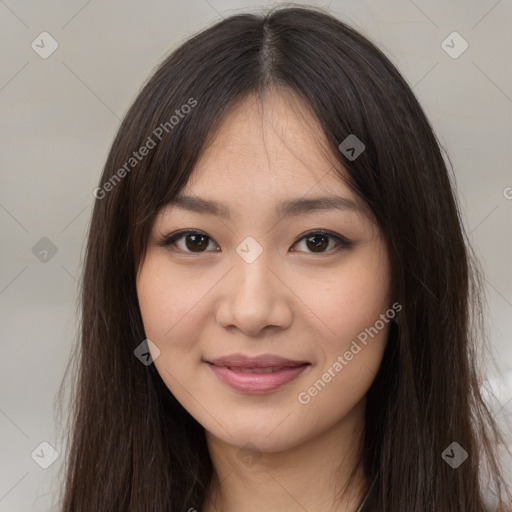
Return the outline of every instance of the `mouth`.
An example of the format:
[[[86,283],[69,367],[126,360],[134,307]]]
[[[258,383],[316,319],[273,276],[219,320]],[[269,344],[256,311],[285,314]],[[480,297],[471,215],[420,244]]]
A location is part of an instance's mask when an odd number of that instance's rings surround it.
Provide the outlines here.
[[[277,356],[267,355],[254,358],[239,354],[206,362],[219,380],[236,390],[246,393],[255,394],[267,393],[275,390],[295,379],[311,365],[309,362],[289,360]]]
[[[271,373],[275,373],[285,369],[286,368],[294,368],[292,367],[273,367],[251,368],[236,367],[228,366],[223,366],[221,367],[226,368],[232,371],[243,373],[266,374]]]

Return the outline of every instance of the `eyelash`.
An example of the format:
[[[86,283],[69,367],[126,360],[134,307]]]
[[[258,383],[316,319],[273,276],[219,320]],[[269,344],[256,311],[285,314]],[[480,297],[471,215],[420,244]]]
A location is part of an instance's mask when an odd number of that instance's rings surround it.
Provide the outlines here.
[[[336,254],[343,250],[353,247],[354,243],[335,233],[327,230],[314,230],[306,233],[296,240],[293,245],[295,245],[301,241],[314,235],[323,235],[335,241],[338,245],[333,250],[317,253],[313,252],[309,252],[309,254],[329,254],[327,255]],[[196,254],[201,254],[212,251],[197,251],[199,252],[186,251],[179,249],[177,250],[169,248],[177,241],[187,235],[201,235],[213,241],[206,233],[198,230],[182,230],[165,237],[157,243],[159,246],[166,247],[173,252],[180,252],[193,255]]]

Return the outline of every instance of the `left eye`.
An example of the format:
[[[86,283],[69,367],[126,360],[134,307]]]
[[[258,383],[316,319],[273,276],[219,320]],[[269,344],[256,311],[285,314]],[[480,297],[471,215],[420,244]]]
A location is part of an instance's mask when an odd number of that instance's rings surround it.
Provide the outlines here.
[[[199,253],[205,252],[209,245],[208,240],[214,243],[212,239],[204,232],[192,230],[182,231],[170,235],[158,242],[158,245],[168,247],[172,252]],[[353,243],[340,235],[329,231],[311,231],[298,239],[293,245],[296,245],[303,240],[312,253],[324,253],[329,246],[331,241],[335,241],[334,253],[352,247]],[[185,238],[185,246],[180,248],[177,242]],[[178,252],[170,248],[172,247],[178,247]],[[219,247],[214,252],[220,252]]]
[[[295,245],[303,241],[308,249],[311,249],[313,253],[323,253],[330,245],[330,241],[334,241],[334,248],[333,252],[335,253],[343,249],[349,248],[353,245],[350,241],[341,236],[331,232],[321,231],[311,232],[298,239],[294,244]]]

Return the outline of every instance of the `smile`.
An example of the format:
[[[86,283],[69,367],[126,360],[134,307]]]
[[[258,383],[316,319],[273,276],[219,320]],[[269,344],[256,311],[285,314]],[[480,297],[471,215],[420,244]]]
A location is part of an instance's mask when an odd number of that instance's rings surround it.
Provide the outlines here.
[[[246,367],[228,366],[218,365],[208,362],[208,364],[218,379],[235,390],[253,394],[260,393],[267,393],[275,390],[297,378],[300,374],[308,368],[309,363],[303,363],[292,366]]]

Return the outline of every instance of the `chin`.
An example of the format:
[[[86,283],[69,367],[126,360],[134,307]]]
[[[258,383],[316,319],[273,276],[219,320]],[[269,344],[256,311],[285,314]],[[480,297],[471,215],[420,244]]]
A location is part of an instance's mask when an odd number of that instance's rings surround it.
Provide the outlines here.
[[[288,429],[279,427],[279,421],[272,422],[272,425],[261,425],[258,429],[254,426],[230,424],[224,425],[226,430],[215,428],[214,431],[209,430],[209,435],[214,437],[225,443],[242,450],[247,449],[257,450],[263,453],[275,453],[287,450],[294,447],[301,442],[300,436],[295,437]]]

